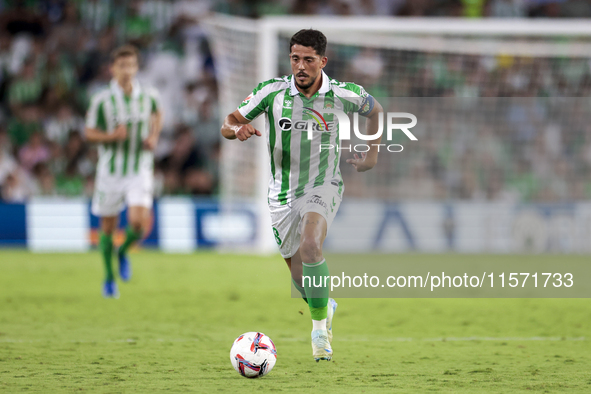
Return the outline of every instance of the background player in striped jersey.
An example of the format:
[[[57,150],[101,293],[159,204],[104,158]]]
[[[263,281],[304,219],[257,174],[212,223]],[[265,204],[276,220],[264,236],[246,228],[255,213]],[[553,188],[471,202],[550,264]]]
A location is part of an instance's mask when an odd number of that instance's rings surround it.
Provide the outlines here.
[[[325,55],[327,41],[325,36],[317,30],[300,30],[290,40],[290,56],[293,75],[272,79],[259,84],[234,112],[227,116],[221,129],[222,135],[226,138],[244,141],[253,136],[264,136],[249,123],[264,112],[267,118],[265,135],[270,152],[271,168],[268,199],[274,234],[281,253],[290,269],[293,282],[309,306],[313,323],[312,336],[313,357],[317,362],[321,359],[328,360],[332,359],[332,319],[337,303],[330,299],[327,286],[316,288],[308,281],[302,282],[302,275],[316,279],[316,284],[323,283],[320,279],[329,274],[328,267],[322,253],[322,245],[340,204],[344,187],[339,169],[340,147],[337,118],[333,114],[323,113],[323,109],[336,109],[348,113],[356,112],[368,118],[367,133],[373,135],[378,131],[381,105],[360,86],[353,83],[342,83],[328,77],[323,71],[328,59]],[[368,153],[346,160],[360,172],[370,170],[377,162],[377,147],[372,145]],[[307,135],[307,122],[320,119],[310,140]],[[379,144],[381,137],[367,143]]]
[[[128,208],[128,226],[124,243],[118,248],[119,273],[122,280],[127,281],[131,276],[131,268],[127,253],[130,246],[141,238],[149,221],[153,200],[153,151],[156,146],[161,129],[162,119],[158,96],[156,91],[139,83],[135,78],[138,71],[138,52],[135,47],[127,45],[115,50],[112,54],[110,70],[113,78],[108,87],[93,96],[87,115],[85,133],[88,141],[99,143],[99,158],[96,171],[95,189],[92,201],[92,213],[101,217],[101,231],[99,245],[104,263],[106,275],[103,290],[104,297],[118,297],[118,292],[112,267],[113,243],[113,233],[117,227],[118,217],[126,204]]]

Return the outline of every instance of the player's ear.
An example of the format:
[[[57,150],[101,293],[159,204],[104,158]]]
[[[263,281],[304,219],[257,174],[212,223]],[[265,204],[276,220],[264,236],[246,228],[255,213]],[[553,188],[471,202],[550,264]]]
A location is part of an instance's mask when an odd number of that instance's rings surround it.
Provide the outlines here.
[[[324,68],[326,66],[328,59],[326,56],[323,56],[321,60],[321,68]]]

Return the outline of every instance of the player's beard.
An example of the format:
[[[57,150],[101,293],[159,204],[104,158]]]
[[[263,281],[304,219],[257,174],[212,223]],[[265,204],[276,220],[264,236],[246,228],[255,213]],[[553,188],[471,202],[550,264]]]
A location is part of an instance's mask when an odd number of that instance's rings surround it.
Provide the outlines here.
[[[297,78],[297,74],[295,82],[296,86],[303,90],[305,90],[311,87],[315,82],[317,78],[317,76],[311,79],[311,81],[307,84],[302,84],[298,83]]]

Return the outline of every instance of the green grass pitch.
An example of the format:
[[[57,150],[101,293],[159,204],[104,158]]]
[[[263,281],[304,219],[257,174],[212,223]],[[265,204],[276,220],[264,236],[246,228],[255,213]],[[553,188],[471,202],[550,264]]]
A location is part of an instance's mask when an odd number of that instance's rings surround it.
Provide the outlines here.
[[[102,270],[99,254],[33,254],[22,251],[1,251],[0,256],[0,392],[205,392],[349,392],[464,392],[485,393],[530,392],[591,392],[591,302],[586,299],[340,299],[334,323],[334,361],[315,363],[311,357],[309,313],[303,301],[290,298],[289,273],[279,256],[261,257],[203,252],[190,255],[171,255],[146,251],[132,254],[134,277],[129,284],[120,283],[120,300],[104,300],[100,294]],[[278,360],[273,372],[261,379],[248,380],[238,375],[229,364],[229,349],[234,339],[245,331],[260,331],[272,337],[278,349]],[[436,256],[438,260],[471,258],[475,256]],[[427,255],[404,255],[405,260],[433,258]]]

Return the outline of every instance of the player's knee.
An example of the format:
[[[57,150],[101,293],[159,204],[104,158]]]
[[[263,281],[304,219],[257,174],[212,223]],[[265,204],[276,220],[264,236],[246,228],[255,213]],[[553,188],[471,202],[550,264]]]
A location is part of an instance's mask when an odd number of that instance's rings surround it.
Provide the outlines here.
[[[302,237],[300,244],[300,252],[303,262],[308,264],[312,264],[318,262],[322,260],[322,249],[320,244],[317,240],[312,237]]]
[[[113,236],[114,232],[114,227],[106,226],[105,226],[101,228],[101,231],[107,236]]]
[[[116,221],[106,218],[101,220],[100,228],[102,232],[103,233],[108,236],[112,236],[114,234],[116,227]]]
[[[140,221],[132,221],[131,223],[130,221],[130,226],[134,232],[142,232],[143,230],[143,223]]]

